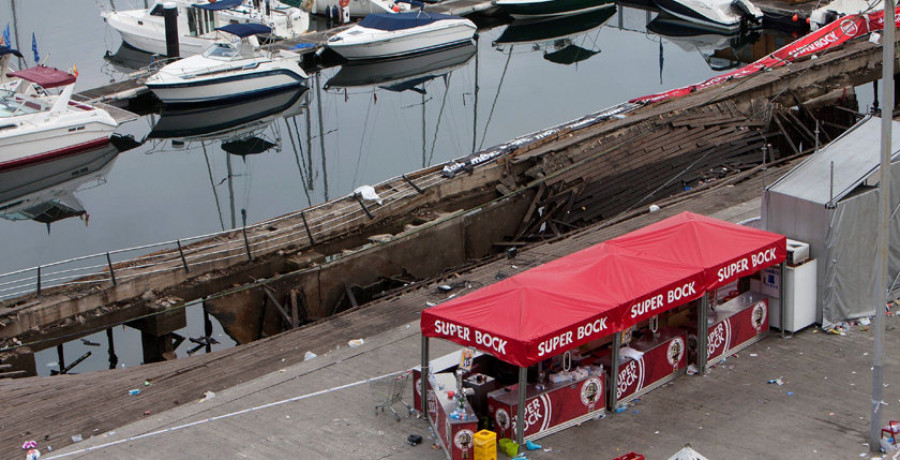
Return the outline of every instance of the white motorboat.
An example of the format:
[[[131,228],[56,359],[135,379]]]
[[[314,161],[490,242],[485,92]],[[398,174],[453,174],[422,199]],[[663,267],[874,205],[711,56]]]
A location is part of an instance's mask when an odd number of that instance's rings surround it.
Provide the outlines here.
[[[335,19],[341,19],[344,6],[345,4],[350,17],[363,17],[375,13],[393,13],[410,11],[412,7],[407,3],[390,0],[311,0],[311,4],[310,13]]]
[[[327,46],[348,60],[357,60],[391,58],[426,52],[462,44],[466,42],[472,42],[476,29],[475,24],[470,20],[457,16],[416,11],[399,13],[381,13],[371,14],[362,19],[358,24],[329,38]]]
[[[283,50],[276,54],[270,50],[261,49],[255,35],[270,32],[268,27],[257,24],[230,24],[217,29],[238,39],[230,41],[222,40],[214,42],[202,55],[192,56],[167,64],[147,79],[146,85],[164,104],[199,104],[259,96],[264,94],[303,86],[308,77],[300,66],[300,55]]]
[[[0,74],[6,78],[0,78],[0,171],[37,163],[107,145],[118,124],[115,119],[103,109],[70,100],[77,77],[66,72],[42,65],[13,72],[8,71],[10,56],[22,56],[18,51],[5,47],[0,47]]]
[[[615,1],[611,0],[496,0],[495,4],[503,11],[518,20],[529,18],[545,17],[552,16],[565,16],[573,14],[579,14],[603,8],[615,7]]]
[[[714,31],[734,32],[743,29],[749,29],[761,27],[763,16],[763,12],[748,0],[654,0],[660,9],[676,17],[687,21],[697,28]]]
[[[275,39],[286,39],[295,38],[307,31],[309,26],[309,14],[305,11],[276,2],[263,8],[258,8],[245,4],[243,0],[178,0],[174,2],[177,10],[177,26],[179,34],[179,55],[185,57],[202,53],[216,37],[215,30],[227,24],[262,24],[272,29],[271,36]],[[165,35],[164,3],[170,2],[159,0],[148,9],[102,12],[101,15],[111,27],[120,33],[124,42],[139,50],[151,53],[165,55],[167,51]]]
[[[832,1],[811,11],[809,19],[810,30],[814,31],[839,18],[844,16],[853,14],[870,13],[884,10],[884,0],[832,0]]]

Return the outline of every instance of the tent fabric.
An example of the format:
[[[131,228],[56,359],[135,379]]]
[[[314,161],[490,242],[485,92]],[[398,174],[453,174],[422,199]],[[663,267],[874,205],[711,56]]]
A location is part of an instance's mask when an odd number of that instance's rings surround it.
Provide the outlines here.
[[[529,366],[548,358],[623,329],[645,319],[701,297],[702,269],[601,244],[516,275],[468,295],[425,310],[422,314],[421,327],[423,336],[445,339],[489,353],[506,362],[521,366]]]
[[[9,73],[7,75],[11,77],[17,77],[36,84],[47,89],[73,84],[76,80],[75,76],[63,71],[52,67],[42,66],[37,66]]]
[[[265,25],[253,23],[234,23],[225,25],[216,29],[217,30],[232,34],[242,38],[255,35],[263,35],[271,33],[272,29]]]
[[[724,221],[688,212],[684,212],[606,242],[608,244],[703,268],[704,278],[703,290],[712,290],[765,268],[779,264],[786,259],[786,240],[785,236]]]
[[[211,11],[219,11],[229,9],[233,9],[239,6],[243,3],[243,0],[219,0],[213,2],[201,4],[193,4],[192,6],[196,8],[203,9]]]

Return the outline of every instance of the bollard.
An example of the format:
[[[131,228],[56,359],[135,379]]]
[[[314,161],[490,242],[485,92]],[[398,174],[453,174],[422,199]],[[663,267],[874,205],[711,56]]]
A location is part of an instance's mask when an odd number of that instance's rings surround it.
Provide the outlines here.
[[[174,2],[167,2],[163,4],[165,25],[165,30],[167,57],[170,58],[178,58],[180,53],[179,48],[177,17],[178,13],[176,3]]]

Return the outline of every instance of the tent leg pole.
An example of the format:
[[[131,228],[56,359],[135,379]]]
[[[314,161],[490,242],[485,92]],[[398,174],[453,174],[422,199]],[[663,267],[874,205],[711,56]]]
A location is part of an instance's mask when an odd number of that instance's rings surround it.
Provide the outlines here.
[[[709,293],[702,295],[697,318],[697,366],[699,375],[705,375],[708,358],[708,331]]]
[[[622,332],[616,332],[613,337],[613,340],[611,346],[611,367],[608,371],[608,383],[607,404],[608,407],[614,414],[617,403],[617,396],[619,363],[620,349],[622,341]]]
[[[525,408],[526,391],[527,381],[527,367],[520,367],[519,372],[517,417],[516,428],[516,441],[521,447],[524,443],[524,430]]]
[[[787,318],[785,292],[786,265],[784,261],[779,265],[780,273],[780,278],[778,291],[780,306],[780,312],[781,338],[784,339],[785,337],[786,322]]]
[[[420,402],[421,406],[420,408],[422,416],[428,417],[427,406],[427,384],[430,374],[429,361],[430,363],[429,354],[429,338],[423,335],[421,343],[421,357],[422,361],[421,366],[421,376],[419,384],[420,386]]]

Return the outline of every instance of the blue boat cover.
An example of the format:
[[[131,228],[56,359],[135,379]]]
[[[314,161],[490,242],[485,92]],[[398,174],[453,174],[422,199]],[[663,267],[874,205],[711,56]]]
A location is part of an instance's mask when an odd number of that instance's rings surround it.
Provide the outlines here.
[[[358,24],[363,27],[380,30],[388,31],[408,29],[433,23],[441,20],[454,19],[461,19],[461,17],[452,15],[427,13],[421,12],[405,12],[401,13],[375,13],[365,16]]]
[[[233,9],[242,4],[243,0],[218,0],[210,3],[200,4],[193,4],[192,7],[208,10],[215,11],[229,9]]]
[[[245,37],[260,34],[268,34],[272,32],[271,28],[262,24],[248,23],[239,23],[237,24],[229,24],[215,29],[232,34],[242,38]]]
[[[0,57],[7,54],[12,54],[20,58],[24,57],[23,56],[18,50],[10,48],[11,47],[5,46],[0,46]]]

